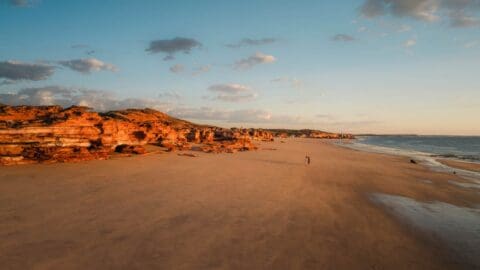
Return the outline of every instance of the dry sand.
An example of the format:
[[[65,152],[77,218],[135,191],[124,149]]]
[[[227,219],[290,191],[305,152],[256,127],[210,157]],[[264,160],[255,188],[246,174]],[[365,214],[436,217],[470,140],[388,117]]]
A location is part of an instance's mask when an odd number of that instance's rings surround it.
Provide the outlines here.
[[[451,185],[449,181],[464,181],[453,175],[432,172],[419,165],[411,164],[407,158],[363,152],[339,147],[325,141],[309,139],[289,139],[284,143],[265,143],[260,148],[271,149],[233,154],[195,154],[199,157],[180,156],[176,154],[158,154],[72,164],[31,165],[0,168],[0,269],[460,269],[470,267],[453,254],[448,244],[440,238],[400,219],[385,207],[371,199],[372,194],[386,194],[405,197],[423,202],[438,201],[464,208],[480,206],[479,191]],[[304,156],[307,151],[313,161],[309,167],[304,165]]]

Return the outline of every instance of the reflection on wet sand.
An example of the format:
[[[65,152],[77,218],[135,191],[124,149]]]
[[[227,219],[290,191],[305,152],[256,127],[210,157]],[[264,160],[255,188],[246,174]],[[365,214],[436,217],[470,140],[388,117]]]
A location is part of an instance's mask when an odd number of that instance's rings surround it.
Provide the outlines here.
[[[421,202],[406,197],[375,193],[371,197],[373,201],[384,206],[389,210],[398,218],[425,232],[433,233],[443,241],[456,253],[455,256],[463,264],[469,265],[473,268],[480,267],[480,208],[473,208],[459,207],[454,205],[442,202]]]

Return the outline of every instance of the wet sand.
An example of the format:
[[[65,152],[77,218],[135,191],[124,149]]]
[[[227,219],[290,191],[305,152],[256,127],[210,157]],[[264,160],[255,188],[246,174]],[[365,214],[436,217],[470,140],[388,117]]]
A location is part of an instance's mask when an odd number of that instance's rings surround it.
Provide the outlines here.
[[[307,139],[287,139],[285,143],[263,143],[259,151],[230,154],[213,154],[195,153],[196,157],[168,153],[71,164],[43,164],[0,168],[0,264],[3,269],[465,269],[476,267],[457,254],[457,250],[434,231],[429,231],[391,210],[393,206],[372,200],[372,196],[392,195],[424,203],[439,202],[463,209],[474,209],[480,205],[479,190],[452,185],[449,181],[464,182],[458,176],[430,171],[422,166],[410,163],[408,158],[363,152],[340,147],[321,140]],[[311,166],[303,165],[305,152],[311,157]]]
[[[444,159],[437,159],[439,162],[450,167],[455,168],[472,171],[476,172],[480,172],[480,163],[467,162],[459,161]]]

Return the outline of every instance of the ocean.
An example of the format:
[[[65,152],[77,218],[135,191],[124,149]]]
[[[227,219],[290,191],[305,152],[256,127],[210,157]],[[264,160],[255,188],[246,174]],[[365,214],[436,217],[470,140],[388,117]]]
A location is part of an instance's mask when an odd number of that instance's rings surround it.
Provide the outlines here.
[[[455,171],[458,175],[475,181],[475,183],[480,185],[480,173],[452,168],[437,161],[438,158],[444,158],[471,162],[480,163],[480,136],[431,136],[409,135],[385,135],[383,136],[358,136],[357,139],[349,142],[342,141],[339,144],[343,146],[359,150],[373,152],[407,156],[429,167],[435,171],[444,172],[451,172]]]
[[[427,136],[407,135],[401,136],[393,135],[391,136],[360,136],[357,141],[361,144],[382,147],[391,148],[399,150],[420,152],[435,157],[451,158],[465,160],[467,161],[480,162],[480,136]]]

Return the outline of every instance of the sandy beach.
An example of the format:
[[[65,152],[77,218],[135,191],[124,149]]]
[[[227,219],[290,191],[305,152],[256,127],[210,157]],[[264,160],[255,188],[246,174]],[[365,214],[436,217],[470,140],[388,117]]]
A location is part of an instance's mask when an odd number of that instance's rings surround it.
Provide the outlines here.
[[[410,213],[395,203],[405,200],[408,206],[428,209],[430,204],[466,214],[465,225],[474,231],[480,228],[476,222],[480,200],[479,189],[452,184],[467,182],[456,175],[433,172],[418,164],[410,164],[409,158],[357,151],[337,146],[327,141],[311,139],[286,139],[285,142],[261,143],[259,150],[232,154],[217,154],[195,153],[196,157],[167,153],[115,158],[104,161],[13,166],[0,168],[0,262],[1,269],[474,269],[480,266],[474,248],[480,239],[461,234],[471,242],[460,244],[448,241],[459,238],[453,230],[447,237],[438,221],[430,231],[429,224],[417,224]],[[304,164],[305,152],[310,155],[312,162],[309,167]],[[449,226],[448,213],[442,219]],[[430,221],[436,219],[435,213],[431,213]]]

